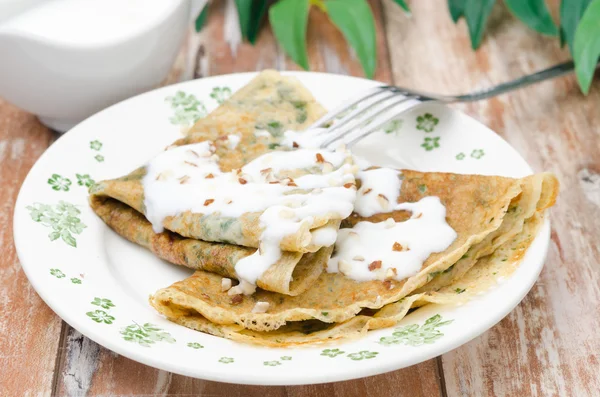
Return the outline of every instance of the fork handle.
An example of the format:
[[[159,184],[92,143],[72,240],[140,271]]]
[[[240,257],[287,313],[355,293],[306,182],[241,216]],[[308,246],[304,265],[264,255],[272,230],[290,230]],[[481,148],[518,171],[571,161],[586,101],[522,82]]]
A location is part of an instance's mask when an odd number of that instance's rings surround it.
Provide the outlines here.
[[[568,61],[543,70],[502,84],[469,94],[459,96],[455,98],[451,98],[450,102],[460,102],[464,101],[468,102],[481,100],[496,96],[516,89],[525,87],[541,81],[555,78],[572,72],[575,66],[573,61]]]

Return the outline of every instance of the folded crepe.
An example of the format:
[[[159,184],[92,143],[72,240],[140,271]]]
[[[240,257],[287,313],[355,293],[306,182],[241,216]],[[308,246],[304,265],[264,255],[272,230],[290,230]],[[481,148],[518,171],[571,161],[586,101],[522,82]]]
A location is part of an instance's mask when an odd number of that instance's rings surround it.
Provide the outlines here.
[[[249,212],[237,217],[220,216],[217,212],[208,215],[186,211],[174,216],[166,216],[162,224],[166,231],[157,233],[145,216],[147,212],[143,181],[149,171],[146,167],[142,167],[119,179],[100,182],[91,189],[90,203],[92,208],[108,226],[127,239],[148,249],[162,259],[194,269],[203,269],[231,278],[236,277],[235,266],[237,262],[255,253],[258,247],[260,232],[260,212]],[[211,141],[210,150],[218,158],[217,165],[222,172],[230,172],[277,148],[280,135],[287,129],[303,129],[322,115],[324,110],[295,78],[282,76],[273,71],[264,71],[205,118],[198,121],[187,136],[176,142],[171,150],[176,150],[183,145],[191,146]],[[279,260],[259,277],[256,283],[260,288],[285,294],[296,295],[309,287],[322,271],[331,252],[330,244],[319,244],[319,232],[337,228],[341,219],[333,214],[326,214],[322,217],[313,217],[298,231],[282,238],[281,247],[284,251]],[[316,171],[316,167],[297,170],[295,174],[289,170],[279,176],[293,178]],[[300,189],[299,193],[309,193]]]
[[[446,249],[429,255],[417,273],[402,280],[374,280],[358,282],[341,273],[322,273],[309,289],[299,296],[290,297],[267,291],[260,291],[236,301],[220,290],[220,276],[200,270],[190,277],[156,293],[150,301],[154,307],[172,321],[191,328],[236,340],[272,346],[281,346],[319,342],[362,335],[368,330],[395,325],[411,307],[436,295],[431,292],[414,292],[444,273],[452,273],[453,268],[462,269],[458,274],[467,272],[479,258],[504,245],[523,240],[525,224],[541,218],[545,209],[553,204],[557,193],[557,181],[551,174],[539,174],[520,179],[472,175],[460,175],[444,173],[424,173],[402,170],[403,177],[397,203],[415,203],[428,196],[438,197],[446,210],[445,218],[448,224],[456,233],[456,237]],[[364,221],[385,222],[389,217],[400,223],[408,221],[419,215],[402,210],[380,212],[367,217],[354,214],[345,222],[346,226],[357,225]],[[264,313],[252,313],[257,302],[268,302],[268,311]],[[518,258],[507,258],[507,263],[514,263]],[[435,285],[439,289],[451,284],[452,279],[447,285]],[[461,261],[468,261],[469,265],[462,265]]]

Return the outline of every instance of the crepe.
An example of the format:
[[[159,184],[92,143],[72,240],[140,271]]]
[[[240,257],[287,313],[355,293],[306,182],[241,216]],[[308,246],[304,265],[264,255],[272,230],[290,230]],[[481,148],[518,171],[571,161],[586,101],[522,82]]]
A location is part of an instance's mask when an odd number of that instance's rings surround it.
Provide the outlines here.
[[[117,179],[100,182],[90,189],[90,205],[105,223],[123,237],[152,251],[159,258],[194,269],[203,269],[231,278],[235,278],[235,266],[238,261],[254,253],[258,245],[259,226],[258,222],[259,214],[250,213],[236,219],[213,216],[203,218],[197,214],[184,213],[177,217],[169,217],[165,224],[167,231],[157,234],[143,215],[145,211],[142,179],[146,174],[146,167],[140,167],[128,175]],[[219,155],[219,167],[226,172],[240,167],[259,156],[277,148],[277,136],[287,129],[302,129],[322,115],[324,110],[295,78],[282,76],[273,71],[264,71],[205,118],[199,120],[190,131],[188,136],[177,141],[174,146],[187,145],[209,140],[214,141],[215,154]],[[285,294],[296,295],[305,290],[323,270],[331,249],[312,244],[306,230],[298,236],[291,236],[282,243],[284,249],[291,248],[298,252],[287,252],[256,281],[260,288]],[[313,220],[313,229],[322,227],[339,227],[339,220],[325,218]],[[235,149],[231,149],[227,141],[219,138],[238,133],[240,140]],[[228,243],[234,243],[246,246],[233,245]],[[183,238],[187,235],[195,238]]]
[[[447,222],[459,235],[446,250],[432,255],[426,260],[418,274],[400,282],[391,283],[378,281],[356,282],[339,273],[323,273],[307,291],[295,298],[260,290],[239,302],[232,302],[231,298],[219,290],[219,277],[200,270],[190,277],[158,292],[151,298],[151,304],[170,320],[192,328],[234,339],[275,346],[308,343],[348,337],[365,332],[369,329],[391,326],[402,318],[421,294],[414,298],[406,296],[469,255],[476,259],[486,253],[493,240],[485,239],[497,230],[509,229],[513,237],[521,230],[503,225],[505,215],[513,203],[533,205],[539,215],[554,202],[557,186],[554,177],[549,174],[540,174],[518,180],[509,178],[441,173],[424,173],[402,170],[404,177],[398,202],[414,202],[425,196],[437,196],[445,206]],[[392,217],[399,222],[408,219],[407,211],[396,211],[391,213],[377,214],[367,219],[376,222]],[[251,313],[257,302],[269,302],[269,313]],[[370,316],[358,316],[365,309],[382,309]],[[519,211],[519,219],[525,220],[531,211]],[[361,220],[360,216],[353,216],[346,222],[352,224]],[[520,222],[511,220],[511,224]]]

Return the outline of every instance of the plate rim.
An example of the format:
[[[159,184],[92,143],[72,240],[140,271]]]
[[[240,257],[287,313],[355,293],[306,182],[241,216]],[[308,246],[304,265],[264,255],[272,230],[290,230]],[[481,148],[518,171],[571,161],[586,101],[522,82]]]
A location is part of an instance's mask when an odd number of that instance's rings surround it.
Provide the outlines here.
[[[434,352],[417,357],[406,365],[402,364],[398,365],[398,361],[380,362],[374,361],[372,365],[361,366],[340,376],[328,376],[326,372],[318,376],[312,375],[310,379],[305,380],[299,377],[289,379],[284,376],[272,376],[267,380],[268,376],[259,377],[245,375],[243,371],[237,371],[230,367],[226,370],[206,371],[200,374],[189,371],[183,366],[172,365],[170,361],[161,361],[157,356],[149,356],[137,353],[134,349],[123,347],[112,341],[112,337],[102,337],[101,332],[94,331],[90,325],[80,323],[76,314],[70,315],[69,308],[57,302],[52,303],[50,288],[42,288],[41,282],[32,274],[36,267],[24,265],[24,244],[18,243],[21,229],[16,213],[23,204],[24,186],[31,182],[33,172],[53,151],[50,146],[36,161],[25,178],[19,190],[13,213],[13,239],[19,262],[31,285],[40,298],[64,321],[74,329],[100,345],[118,354],[133,360],[158,369],[196,378],[228,383],[255,385],[297,385],[327,383],[361,378],[389,372],[419,363],[448,352],[480,336],[507,316],[527,295],[537,280],[545,262],[550,242],[550,221],[548,215],[532,244],[541,244],[541,254],[530,261],[535,262],[535,277],[532,276],[528,285],[523,287],[523,294],[512,295],[511,302],[502,306],[505,310],[498,310],[484,323],[479,322],[476,333],[472,331],[451,339],[452,343],[446,343],[443,349],[438,349]],[[198,80],[189,80],[148,91],[112,105],[86,119],[61,136],[52,146],[59,142],[64,145],[71,141],[80,128],[85,128],[86,123],[93,123],[95,118],[115,107],[135,101],[144,96],[156,95],[158,91],[176,89],[194,82]],[[297,77],[302,81],[302,75],[322,75],[359,81],[367,80],[370,84],[383,83],[358,77],[321,72],[281,71],[280,74]],[[504,138],[476,119],[456,109],[448,108],[452,112],[457,113],[490,132],[523,158]],[[250,79],[260,72],[242,72],[208,77],[200,79],[206,84],[233,76]],[[528,250],[524,259],[530,254],[532,250]],[[530,173],[532,167],[527,163]]]

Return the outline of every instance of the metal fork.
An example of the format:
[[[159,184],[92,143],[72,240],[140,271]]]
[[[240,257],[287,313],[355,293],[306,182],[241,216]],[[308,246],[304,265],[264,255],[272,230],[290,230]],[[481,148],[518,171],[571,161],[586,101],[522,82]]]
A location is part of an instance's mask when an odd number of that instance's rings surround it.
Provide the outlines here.
[[[426,102],[434,102],[447,104],[461,102],[471,102],[489,98],[542,81],[558,77],[574,71],[574,63],[569,61],[535,73],[486,89],[462,95],[452,96],[434,94],[393,86],[383,85],[368,90],[360,96],[344,103],[315,122],[309,128],[321,128],[329,126],[321,132],[324,140],[319,147],[326,148],[334,144],[338,145],[343,144],[350,148],[359,141],[381,129],[404,113]]]

